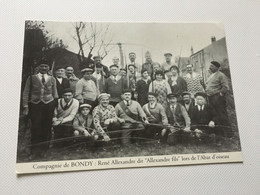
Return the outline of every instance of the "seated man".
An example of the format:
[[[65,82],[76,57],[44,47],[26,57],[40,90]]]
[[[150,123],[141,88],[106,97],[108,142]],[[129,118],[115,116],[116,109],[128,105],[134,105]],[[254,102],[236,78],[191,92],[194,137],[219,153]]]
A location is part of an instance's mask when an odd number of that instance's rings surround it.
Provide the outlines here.
[[[88,104],[81,104],[79,108],[79,112],[75,117],[73,123],[74,134],[75,136],[84,135],[84,136],[94,138],[92,139],[97,140],[98,138],[97,132],[93,128],[93,119],[91,114],[89,114],[90,110],[91,110],[92,106]]]
[[[181,104],[177,103],[178,94],[168,94],[167,97],[167,99],[169,103],[168,107],[167,105],[166,113],[168,120],[168,121],[171,126],[169,129],[171,133],[172,133],[170,137],[168,137],[168,141],[166,141],[170,144],[181,143],[185,142],[182,140],[187,138],[186,137],[190,135],[191,131],[190,130],[190,123],[191,125],[190,119],[186,110]]]
[[[115,130],[120,128],[120,123],[122,123],[125,121],[123,120],[118,118],[116,114],[115,109],[112,105],[109,105],[110,95],[110,94],[105,93],[101,93],[98,98],[99,102],[99,105],[94,108],[93,113],[94,126],[100,138],[105,140],[103,141],[107,142],[110,141],[111,134],[113,134],[111,131]]]
[[[186,110],[190,117],[190,113],[193,106],[195,105],[194,100],[195,99],[191,98],[191,94],[188,92],[186,91],[182,93],[182,104]]]
[[[127,145],[131,143],[131,136],[136,137],[140,136],[140,133],[136,132],[132,132],[135,131],[132,129],[137,129],[141,130],[139,132],[143,129],[144,131],[144,127],[142,123],[142,122],[149,123],[144,112],[141,107],[139,103],[133,100],[131,100],[132,95],[131,90],[128,89],[123,91],[122,95],[123,101],[119,102],[115,107],[116,113],[119,118],[124,119],[125,124],[124,122],[121,126],[124,130],[121,135],[123,145]]]
[[[73,90],[69,88],[63,90],[63,98],[58,99],[57,105],[54,111],[53,125],[54,135],[55,145],[58,146],[64,146],[70,142],[58,142],[60,141],[55,139],[65,138],[66,137],[71,137],[73,134],[72,122],[74,118],[78,111],[79,105],[79,104],[78,100],[74,99],[73,96]]]
[[[166,115],[165,110],[161,104],[157,102],[157,94],[152,92],[149,92],[148,95],[148,99],[149,103],[148,103],[143,106],[143,109],[148,119],[149,123],[149,125],[147,126],[145,134],[146,134],[146,137],[153,138],[157,135],[159,135],[158,138],[163,137],[165,136],[166,132],[165,126],[168,126],[168,120]]]
[[[191,122],[191,129],[194,130],[196,137],[200,138],[204,138],[209,136],[210,137],[214,138],[215,136],[215,127],[214,129],[217,119],[216,113],[215,110],[210,105],[206,104],[206,102],[205,97],[206,99],[206,94],[203,92],[197,92],[195,95],[196,100],[197,104],[196,106],[192,107],[190,114]]]

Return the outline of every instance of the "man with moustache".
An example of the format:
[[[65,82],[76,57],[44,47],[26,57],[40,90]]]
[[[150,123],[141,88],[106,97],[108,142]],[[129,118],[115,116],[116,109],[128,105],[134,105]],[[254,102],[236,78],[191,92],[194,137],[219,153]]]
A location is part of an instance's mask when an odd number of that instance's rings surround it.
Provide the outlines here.
[[[76,77],[74,73],[74,68],[71,66],[67,66],[66,69],[66,74],[67,78],[69,81],[70,87],[73,91],[74,94],[75,92],[76,83],[79,81],[79,78]]]

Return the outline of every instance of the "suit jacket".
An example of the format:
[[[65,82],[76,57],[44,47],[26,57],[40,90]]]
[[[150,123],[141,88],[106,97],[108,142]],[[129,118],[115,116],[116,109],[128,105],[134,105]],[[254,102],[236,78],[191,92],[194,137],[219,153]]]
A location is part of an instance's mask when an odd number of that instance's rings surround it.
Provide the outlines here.
[[[193,107],[192,108],[190,112],[190,116],[191,120],[192,129],[194,129],[197,127],[195,126],[204,125],[208,125],[210,121],[214,121],[216,125],[218,118],[215,111],[213,107],[212,107],[207,104],[205,104],[203,110],[199,110],[197,105]]]
[[[61,84],[55,76],[56,82],[57,90],[59,98],[63,97],[62,96],[63,90],[67,88],[70,88],[70,84],[68,79],[64,78],[62,78],[62,80]]]
[[[182,104],[183,106],[186,110],[189,116],[190,116],[192,108],[192,107],[196,106],[195,105],[194,99],[192,99],[190,105],[188,109],[185,107],[185,103],[183,101]]]
[[[185,91],[187,91],[187,85],[186,81],[181,77],[179,75],[176,81],[177,84],[173,86],[172,85],[173,82],[171,78],[167,80],[169,81],[168,82],[171,88],[173,94],[174,93],[175,93],[179,95],[179,96]]]

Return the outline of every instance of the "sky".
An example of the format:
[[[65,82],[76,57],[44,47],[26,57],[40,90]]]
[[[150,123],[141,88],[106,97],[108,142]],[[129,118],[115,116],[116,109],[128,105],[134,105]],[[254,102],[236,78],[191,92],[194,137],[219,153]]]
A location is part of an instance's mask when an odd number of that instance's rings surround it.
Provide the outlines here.
[[[169,52],[173,54],[173,58],[180,55],[183,57],[189,57],[191,54],[191,48],[193,46],[194,52],[198,51],[211,44],[211,37],[215,36],[217,41],[218,40],[225,36],[223,24],[219,23],[98,23],[97,26],[106,26],[106,24],[110,24],[110,30],[107,36],[108,38],[112,37],[112,43],[122,43],[123,52],[126,53],[127,58],[127,62],[129,62],[128,55],[129,52],[135,52],[137,57],[136,62],[140,63],[144,62],[144,55],[146,51],[150,51],[153,61],[161,63],[165,61],[164,57],[164,53]],[[67,49],[78,54],[79,47],[73,38],[76,34],[73,26],[73,22],[54,22],[46,21],[45,24],[46,29],[49,33],[63,40],[64,44],[68,45]],[[107,56],[103,59],[102,63],[108,66],[112,64],[112,60],[114,56],[120,57],[118,45],[113,45],[111,50]],[[97,55],[97,51],[93,51],[93,55]],[[87,47],[85,52],[88,52]]]

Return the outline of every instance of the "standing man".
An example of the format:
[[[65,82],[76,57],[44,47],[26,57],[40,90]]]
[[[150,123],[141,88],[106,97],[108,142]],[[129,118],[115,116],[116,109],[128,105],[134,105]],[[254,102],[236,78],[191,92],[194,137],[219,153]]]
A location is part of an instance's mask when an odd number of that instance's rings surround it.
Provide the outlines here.
[[[186,67],[187,73],[184,77],[185,82],[186,80],[187,86],[187,91],[190,92],[192,97],[198,92],[204,92],[204,86],[203,77],[197,73],[193,71],[193,65],[188,63]]]
[[[46,150],[50,147],[48,142],[51,138],[51,128],[53,113],[55,105],[55,100],[58,96],[56,85],[56,81],[55,78],[47,74],[49,70],[49,62],[45,58],[41,60],[39,68],[39,73],[28,78],[26,82],[25,88],[23,94],[23,100],[24,114],[27,115],[29,114],[32,124],[31,129],[31,157],[33,158],[37,155],[41,155],[41,154],[45,155]],[[42,142],[46,142],[43,144],[38,144]]]
[[[146,69],[147,70],[149,75],[152,80],[156,79],[154,78],[153,77],[155,71],[156,73],[156,70],[154,70],[154,66],[157,66],[159,70],[160,66],[160,64],[156,62],[154,62],[153,63],[151,54],[148,50],[145,54],[145,56],[146,62],[142,65],[142,69]]]
[[[119,73],[119,67],[116,65],[111,65],[110,68],[110,77],[106,80],[105,84],[104,89],[105,92],[111,95],[110,104],[114,106],[115,107],[117,103],[119,103],[121,100],[121,95],[123,91],[123,90],[127,88],[127,83],[126,79],[118,75]]]
[[[89,68],[86,68],[81,71],[83,76],[77,83],[76,86],[76,90],[75,97],[80,103],[84,103],[89,104],[94,108],[97,104],[97,98],[99,94],[96,84],[93,80],[93,75],[92,77],[93,69]]]
[[[115,65],[120,66],[118,65],[119,63],[119,59],[116,55],[112,60],[113,61],[113,65]]]
[[[130,64],[128,65],[134,65],[137,69],[138,72],[141,72],[142,66],[138,63],[135,62],[136,58],[136,54],[134,52],[130,52],[129,55]]]
[[[96,82],[97,87],[100,92],[100,93],[104,92],[104,90],[105,80],[106,80],[104,75],[106,74],[104,73],[102,65],[99,63],[97,63],[96,66],[95,72],[91,75],[95,78],[94,79]]]
[[[125,124],[124,122],[121,126],[122,130],[123,128],[124,130],[121,135],[123,145],[127,145],[131,143],[131,136],[136,137],[140,137],[140,131],[144,130],[144,126],[141,122],[147,123],[148,124],[149,123],[143,110],[139,103],[131,99],[132,93],[131,95],[131,90],[125,89],[122,94],[123,101],[117,104],[115,108],[117,116],[122,119],[124,119]],[[139,129],[135,133],[134,129]]]
[[[54,111],[54,116],[52,120],[53,121],[54,137],[54,141],[57,139],[63,138],[70,137],[73,135],[73,126],[72,128],[73,123],[72,122],[79,109],[79,101],[73,98],[73,93],[72,89],[68,88],[63,90],[63,97],[59,99],[56,107]],[[56,146],[65,146],[70,143],[72,143],[70,141],[66,141],[65,143],[64,141],[59,143],[60,142],[55,143]]]
[[[59,66],[57,67],[56,67],[55,71],[55,75],[57,90],[59,98],[63,97],[62,96],[63,90],[67,88],[70,88],[70,84],[68,79],[63,77],[63,75],[64,71],[63,73],[64,68],[60,66]]]
[[[67,66],[66,69],[66,75],[69,81],[70,87],[73,91],[73,92],[75,96],[75,91],[76,83],[78,82],[79,78],[76,77],[74,73],[74,70],[72,66]]]
[[[171,63],[172,55],[171,53],[166,53],[164,54],[165,58],[165,62],[163,63],[162,63],[161,67],[162,65],[162,70],[165,71],[171,70],[170,69],[170,67],[174,65],[175,65],[172,61]]]
[[[209,72],[211,72],[211,74],[208,79],[206,85],[206,93],[208,97],[209,103],[215,110],[217,114],[219,119],[219,123],[224,126],[230,126],[227,112],[226,99],[226,95],[229,89],[227,77],[221,72],[219,71],[220,65],[217,61],[211,61],[211,64],[209,68]],[[232,133],[230,128],[224,128],[224,127],[219,130],[223,135],[232,137]]]
[[[136,71],[137,69],[135,65],[130,64],[129,66],[128,64],[129,75],[128,73],[129,79],[129,88],[132,92],[132,98],[136,100],[137,96],[137,92],[135,95],[137,81],[141,79],[141,74]]]
[[[99,56],[95,56],[93,57],[94,61],[94,69],[95,69],[97,64],[101,64],[103,73],[103,75],[106,79],[107,78],[109,77],[109,72],[108,67],[102,64],[101,61],[101,57]]]

